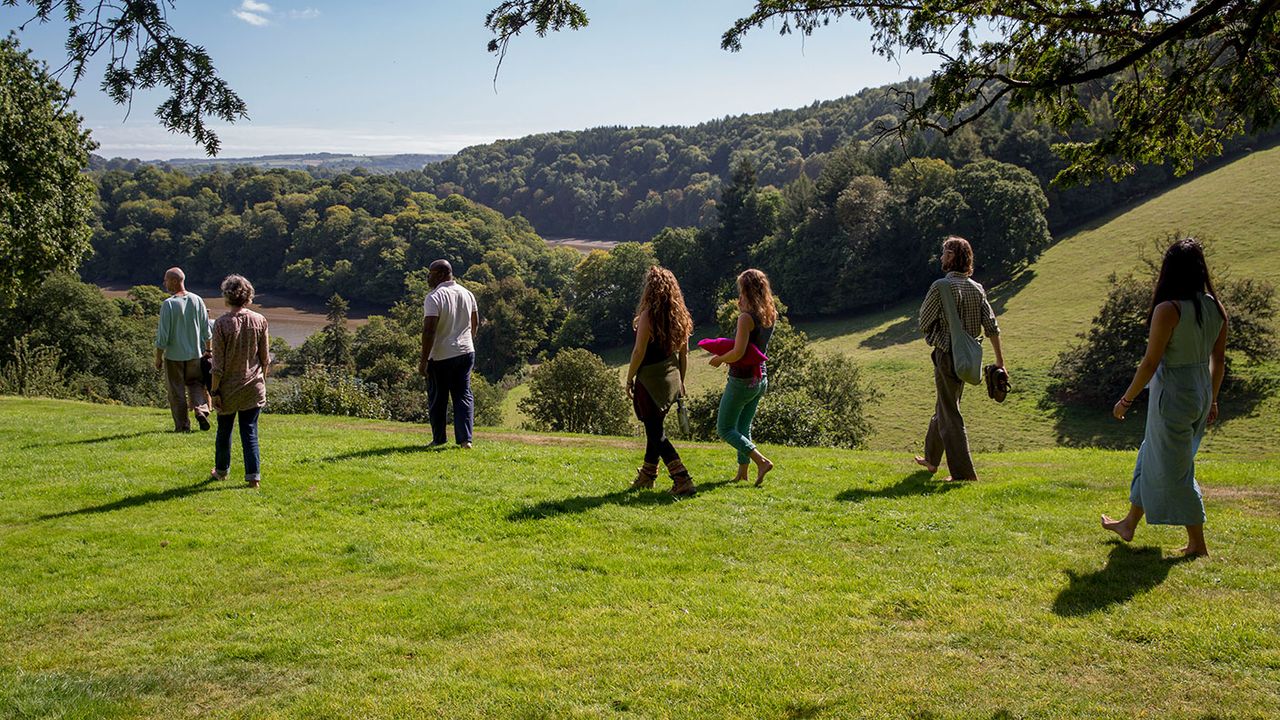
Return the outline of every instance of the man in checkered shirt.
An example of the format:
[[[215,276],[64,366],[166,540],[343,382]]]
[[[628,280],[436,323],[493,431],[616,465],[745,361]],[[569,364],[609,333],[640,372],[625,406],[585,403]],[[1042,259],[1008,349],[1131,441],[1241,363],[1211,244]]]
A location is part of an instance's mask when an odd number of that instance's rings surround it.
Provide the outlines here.
[[[943,243],[942,264],[948,283],[932,285],[920,310],[919,327],[929,345],[934,348],[932,355],[937,395],[935,410],[926,434],[924,455],[915,457],[915,462],[934,474],[945,453],[950,476],[945,481],[976,480],[965,429],[959,406],[964,384],[955,372],[951,351],[950,329],[943,309],[939,287],[946,287],[955,294],[957,311],[964,329],[970,336],[978,338],[984,335],[991,340],[997,366],[1003,368],[1004,363],[998,325],[982,286],[970,279],[973,269],[973,251],[967,240],[951,235]]]

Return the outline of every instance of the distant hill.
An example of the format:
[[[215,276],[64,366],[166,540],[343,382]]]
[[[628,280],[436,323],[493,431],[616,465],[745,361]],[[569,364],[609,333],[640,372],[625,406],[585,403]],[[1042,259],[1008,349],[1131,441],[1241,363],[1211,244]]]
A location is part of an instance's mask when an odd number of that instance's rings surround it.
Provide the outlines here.
[[[424,166],[447,159],[450,154],[417,154],[361,155],[322,152],[318,153],[268,155],[238,158],[178,158],[166,160],[146,161],[118,158],[108,160],[99,156],[92,156],[90,166],[92,170],[120,169],[131,171],[140,165],[167,166],[174,169],[193,174],[245,166],[251,166],[263,169],[282,169],[327,172],[346,172],[360,168],[375,174],[384,174],[422,170]]]
[[[634,127],[613,126],[538,134],[465,148],[449,159],[423,167],[424,189],[441,196],[456,192],[508,215],[522,214],[543,236],[645,241],[665,227],[708,226],[716,221],[715,205],[731,169],[742,159],[754,164],[760,186],[783,187],[804,175],[817,179],[838,149],[858,143],[873,173],[884,178],[908,157],[939,157],[955,167],[988,158],[1024,167],[1038,178],[1051,204],[1045,217],[1056,233],[1165,188],[1177,180],[1171,166],[1146,166],[1124,181],[1065,188],[1048,184],[1066,164],[1051,150],[1055,142],[1092,140],[1098,132],[1095,126],[1080,126],[1067,137],[1048,128],[1028,111],[1014,112],[1001,105],[951,137],[922,132],[901,143],[894,140],[876,142],[882,127],[895,125],[902,112],[894,86],[885,86],[799,108],[718,118],[692,126]],[[1237,138],[1226,144],[1226,156],[1273,142],[1280,134],[1280,125],[1253,137]],[[1105,89],[1097,89],[1089,111],[1103,124],[1111,111]],[[903,90],[922,90],[918,81],[901,84]]]

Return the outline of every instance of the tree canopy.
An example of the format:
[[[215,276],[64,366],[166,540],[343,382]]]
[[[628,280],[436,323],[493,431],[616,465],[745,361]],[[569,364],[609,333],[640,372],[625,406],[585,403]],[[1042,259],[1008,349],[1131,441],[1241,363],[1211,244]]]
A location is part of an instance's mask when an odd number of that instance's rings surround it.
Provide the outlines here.
[[[20,49],[12,37],[0,41],[0,308],[11,308],[20,294],[33,290],[53,270],[73,270],[89,249],[94,185],[82,172],[95,145],[80,125],[80,118],[65,107],[70,94],[49,76],[43,66]]]
[[[756,0],[753,12],[735,21],[721,38],[723,49],[740,51],[749,32],[770,25],[782,32],[808,35],[844,17],[870,24],[873,51],[889,59],[913,52],[939,57],[942,65],[931,75],[927,92],[899,91],[902,119],[882,126],[883,133],[931,128],[950,136],[1004,102],[1016,109],[1033,108],[1042,120],[1063,133],[1090,120],[1089,103],[1105,91],[1112,101],[1110,122],[1095,139],[1062,144],[1056,148],[1068,163],[1056,179],[1069,183],[1101,176],[1123,177],[1142,164],[1173,162],[1181,174],[1198,160],[1222,153],[1222,141],[1252,128],[1265,129],[1280,120],[1280,1],[1268,0],[1012,0],[996,3],[964,0]],[[567,0],[508,0],[490,13],[487,24],[496,37],[489,49],[504,57],[511,37],[532,24],[539,33],[584,27],[590,21],[581,4]]]

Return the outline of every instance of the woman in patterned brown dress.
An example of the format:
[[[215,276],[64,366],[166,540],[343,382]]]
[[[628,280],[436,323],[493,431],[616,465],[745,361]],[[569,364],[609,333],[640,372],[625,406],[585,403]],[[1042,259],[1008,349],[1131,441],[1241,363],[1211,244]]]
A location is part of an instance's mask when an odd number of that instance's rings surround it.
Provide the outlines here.
[[[238,418],[247,486],[258,487],[260,480],[260,461],[257,427],[260,412],[266,401],[265,380],[269,363],[269,341],[267,320],[260,314],[247,308],[254,295],[253,286],[241,275],[229,275],[220,286],[229,310],[214,323],[212,343],[213,348],[211,393],[217,417],[217,427],[213,479],[227,479],[231,461],[231,434],[233,426]]]

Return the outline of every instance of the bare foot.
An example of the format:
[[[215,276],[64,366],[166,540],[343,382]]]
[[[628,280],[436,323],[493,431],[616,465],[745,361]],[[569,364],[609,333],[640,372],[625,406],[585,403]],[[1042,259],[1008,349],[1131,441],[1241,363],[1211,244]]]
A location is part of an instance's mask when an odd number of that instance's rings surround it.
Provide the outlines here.
[[[951,476],[947,476],[941,481],[944,483],[977,482],[977,477],[969,478],[959,478]]]
[[[749,465],[739,465],[736,475],[733,477],[732,482],[745,482],[748,478],[748,471]]]
[[[774,464],[766,458],[762,458],[762,460],[757,462],[757,476],[754,485],[757,487],[761,487],[764,481],[765,475],[774,468]]]
[[[1127,542],[1131,541],[1134,535],[1134,528],[1130,526],[1123,520],[1115,520],[1104,514],[1101,517],[1102,527],[1115,533],[1123,540]]]
[[[1190,558],[1195,557],[1208,557],[1209,553],[1206,547],[1193,547],[1189,545],[1182,548],[1178,551],[1181,556]]]
[[[915,456],[914,462],[927,470],[931,474],[936,473],[938,466],[929,464],[925,458],[920,456]]]

